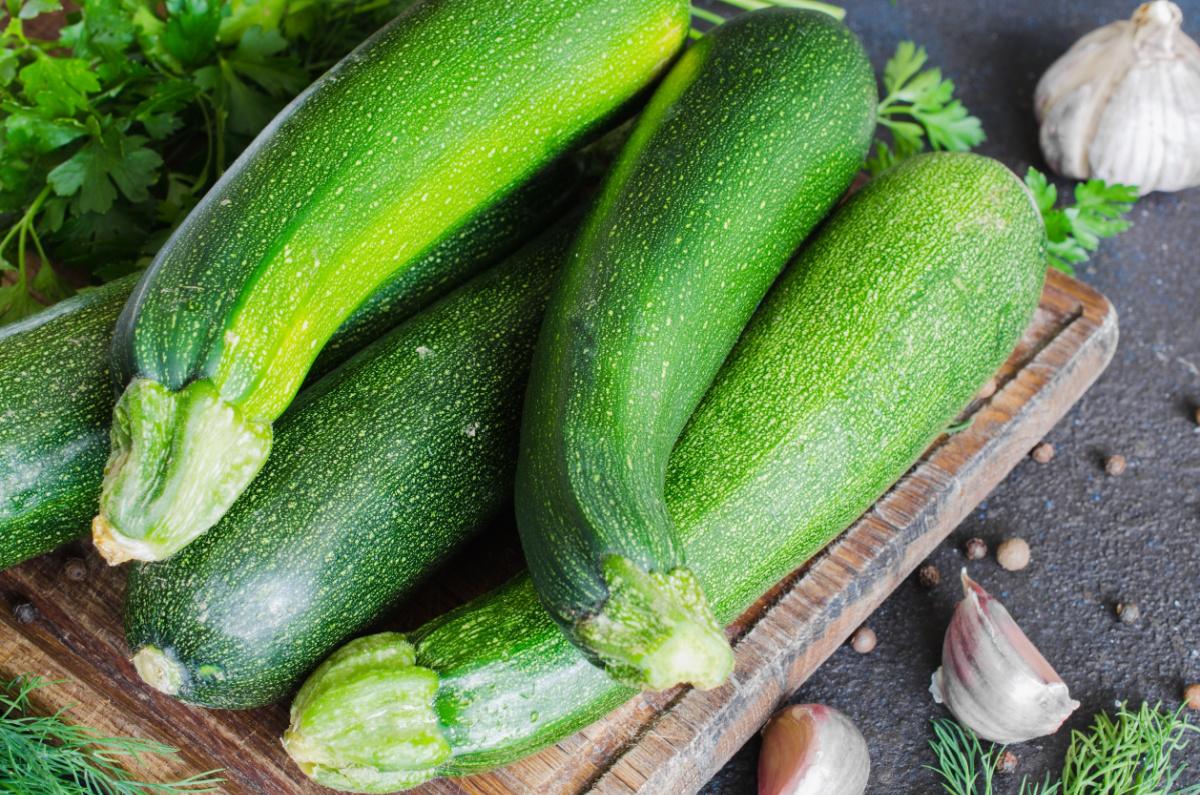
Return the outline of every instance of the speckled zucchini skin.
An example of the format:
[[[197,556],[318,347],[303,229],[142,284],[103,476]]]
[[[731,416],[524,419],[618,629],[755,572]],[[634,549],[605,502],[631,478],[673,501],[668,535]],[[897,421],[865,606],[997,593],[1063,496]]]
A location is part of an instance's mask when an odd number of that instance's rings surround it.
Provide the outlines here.
[[[475,279],[368,348],[303,393],[279,424],[276,455],[218,526],[168,562],[136,565],[129,580],[125,625],[130,649],[152,646],[183,666],[180,699],[208,707],[251,708],[286,696],[316,663],[411,589],[509,500],[521,397],[551,279],[564,260],[576,225],[564,223],[493,270]]]
[[[907,470],[1013,350],[1037,305],[1045,272],[1041,218],[1018,178],[994,160],[967,154],[931,154],[914,158],[877,178],[833,214],[766,299],[690,422],[670,461],[665,492],[681,545],[723,625],[736,617],[765,591],[825,546]],[[634,692],[610,679],[570,644],[540,603],[530,579],[523,575],[508,585],[426,625],[408,637],[416,649],[416,663],[441,677],[435,707],[453,756],[435,772],[458,776],[500,766],[562,739],[599,718]]]
[[[675,54],[688,29],[687,5],[681,0],[550,0],[518,4],[505,0],[428,0],[419,3],[350,54],[286,108],[229,170],[161,250],[123,316],[113,347],[121,378],[144,376],[175,390],[199,378],[212,378],[224,398],[252,419],[272,420],[290,403],[319,349],[355,308],[392,274],[406,268],[463,222],[528,179],[639,92]]]
[[[624,557],[645,572],[667,574],[687,567],[664,501],[663,486],[668,457],[682,429],[766,291],[798,247],[850,184],[867,152],[874,129],[877,98],[873,73],[862,47],[846,27],[825,14],[775,8],[743,15],[705,36],[680,59],[655,93],[615,166],[547,313],[533,369],[523,423],[515,502],[523,545],[538,592],[567,633],[611,671],[657,687],[597,647],[584,624],[609,610],[615,596],[604,563],[612,555]],[[724,646],[720,630],[701,604],[696,616]]]
[[[86,534],[89,520],[95,511],[104,462],[108,452],[108,430],[115,400],[109,370],[109,345],[114,324],[137,279],[133,275],[66,300],[21,322],[0,328],[0,571]]]
[[[24,322],[0,328],[0,571],[84,535],[96,506],[109,445],[108,435],[115,397],[108,365],[113,327],[138,278],[134,275],[64,301]],[[360,349],[476,273],[504,257],[559,212],[583,181],[578,164],[565,159],[461,227],[406,271],[385,284],[347,320],[321,352],[310,373],[309,381],[331,370]]]
[[[215,525],[258,473],[271,452],[274,421],[290,404],[320,350],[343,321],[385,280],[405,270],[467,220],[527,180],[622,109],[673,61],[690,27],[688,0],[423,0],[350,54],[286,108],[232,166],[164,246],[122,313],[113,342],[114,370],[124,391],[114,408],[111,447],[92,531],[96,547],[108,562],[165,560]]]

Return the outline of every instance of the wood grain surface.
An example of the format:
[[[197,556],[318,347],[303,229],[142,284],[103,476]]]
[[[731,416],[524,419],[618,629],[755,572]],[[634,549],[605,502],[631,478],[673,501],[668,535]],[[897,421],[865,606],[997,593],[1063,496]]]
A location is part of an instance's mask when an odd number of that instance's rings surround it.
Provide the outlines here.
[[[1112,358],[1118,339],[1116,313],[1102,296],[1076,281],[1052,271],[1035,318],[1020,345],[998,375],[999,391],[969,407],[970,428],[937,441],[917,466],[830,547],[767,594],[729,629],[736,642],[737,664],[731,683],[709,692],[682,690],[636,697],[602,721],[524,761],[486,775],[432,782],[419,790],[428,793],[684,793],[696,791],[762,724],[767,716],[826,659],[1005,476],[1086,390]],[[39,707],[50,710],[74,703],[73,718],[105,733],[134,735],[165,742],[182,749],[175,761],[154,762],[140,773],[153,781],[223,767],[226,793],[268,795],[327,792],[307,781],[289,762],[277,740],[286,722],[286,706],[246,712],[206,711],[185,706],[144,686],[130,664],[119,621],[124,574],[105,567],[90,549],[77,545],[0,574],[0,677],[32,674],[66,681],[38,694]],[[522,565],[515,535],[500,527],[472,547],[450,569],[458,573],[424,589],[385,623],[388,628],[406,628],[503,581]],[[64,562],[72,556],[86,559],[90,576],[73,582],[64,575]],[[12,609],[26,602],[36,607],[37,617],[29,624],[18,624]]]

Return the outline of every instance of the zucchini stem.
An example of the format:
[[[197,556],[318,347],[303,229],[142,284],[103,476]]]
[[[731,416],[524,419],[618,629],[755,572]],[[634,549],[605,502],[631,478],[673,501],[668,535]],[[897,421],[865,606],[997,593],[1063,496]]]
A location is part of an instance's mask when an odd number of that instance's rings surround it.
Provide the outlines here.
[[[180,693],[186,674],[184,666],[160,649],[152,645],[146,645],[137,651],[132,658],[132,662],[139,676],[148,684],[160,692],[175,697]]]
[[[338,650],[307,679],[292,704],[289,726],[282,739],[286,751],[307,776],[332,789],[365,793],[389,793],[412,788],[436,776],[438,767],[451,756],[451,749],[442,732],[434,706],[440,678],[434,671],[415,665],[415,649],[402,634],[388,632],[357,639]]]
[[[99,512],[92,525],[95,546],[112,566],[129,560],[161,561],[175,553],[211,527],[220,519],[262,467],[270,450],[272,435],[270,424],[249,422],[206,380],[194,382],[176,392],[153,381],[134,378],[117,403],[111,435],[112,452],[105,469]]]
[[[610,675],[629,686],[661,690],[683,682],[704,690],[718,687],[728,678],[734,663],[732,649],[706,602],[701,586],[690,571],[679,567],[667,573],[648,573],[626,558],[614,554],[604,560],[603,571],[609,594],[601,612],[578,623],[575,629],[582,643],[598,657]]]

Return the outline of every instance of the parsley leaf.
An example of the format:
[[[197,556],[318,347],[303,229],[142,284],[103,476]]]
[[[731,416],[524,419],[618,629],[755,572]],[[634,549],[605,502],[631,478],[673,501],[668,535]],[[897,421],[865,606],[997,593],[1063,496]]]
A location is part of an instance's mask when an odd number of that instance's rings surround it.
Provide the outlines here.
[[[294,59],[276,56],[287,48],[287,42],[277,30],[265,31],[257,26],[247,30],[234,52],[225,61],[236,71],[258,84],[273,96],[293,95],[299,93],[308,83],[307,76]]]
[[[81,213],[91,212],[104,213],[110,209],[117,197],[117,188],[132,203],[142,202],[149,198],[148,188],[157,180],[157,170],[162,164],[162,158],[158,153],[144,146],[147,139],[141,136],[125,136],[120,130],[110,129],[90,141],[70,158],[49,172],[47,181],[58,196],[77,196],[76,206]]]
[[[878,122],[891,132],[892,146],[881,140],[875,141],[875,153],[867,160],[866,167],[873,175],[926,149],[926,141],[933,150],[967,151],[981,143],[985,137],[980,120],[970,114],[960,100],[954,98],[955,83],[943,78],[940,68],[925,69],[928,58],[926,50],[910,41],[903,41],[885,66],[883,80],[885,95],[878,105]]]
[[[243,40],[248,31],[256,28],[261,31],[276,31],[285,13],[290,13],[293,3],[286,0],[230,0],[230,13],[222,20],[220,28],[220,39],[225,42]]]
[[[110,60],[121,56],[124,50],[132,43],[137,32],[137,28],[121,0],[86,0],[83,4],[83,15],[80,21],[69,29],[64,29],[61,39],[75,50],[77,55],[101,54]]]
[[[31,295],[26,284],[21,279],[12,284],[0,286],[0,324],[10,323],[35,313],[44,307]]]
[[[1056,209],[1058,197],[1056,188],[1043,173],[1031,167],[1024,180],[1044,218],[1047,235],[1047,254],[1051,266],[1069,274],[1074,274],[1074,265],[1087,261],[1098,248],[1102,239],[1115,236],[1131,227],[1133,223],[1125,217],[1131,210],[1139,195],[1137,187],[1107,183],[1102,180],[1094,179],[1076,185],[1074,193],[1075,205]]]
[[[286,42],[277,30],[264,31],[256,26],[246,31],[237,48],[229,55],[220,59],[220,83],[217,88],[221,96],[226,99],[229,112],[229,129],[237,134],[252,135],[261,130],[282,107],[286,98],[300,92],[306,83],[305,74],[295,60],[275,55],[286,48]]]
[[[19,60],[15,52],[9,49],[0,50],[0,87],[7,86],[16,78]]]
[[[25,20],[32,19],[42,14],[63,10],[60,0],[26,0],[21,7],[18,15],[20,19]]]
[[[75,58],[56,58],[40,53],[34,61],[20,70],[19,77],[23,87],[23,92],[27,98],[52,116],[69,116],[88,107],[88,95],[99,91],[101,84],[86,60]]]
[[[30,151],[40,153],[47,153],[70,143],[85,134],[85,128],[73,119],[49,119],[29,109],[14,108],[4,122],[7,141],[11,143],[13,151]]]
[[[222,5],[219,0],[166,0],[167,19],[161,40],[163,48],[185,66],[193,66],[206,60],[216,49],[218,32],[223,12]]]

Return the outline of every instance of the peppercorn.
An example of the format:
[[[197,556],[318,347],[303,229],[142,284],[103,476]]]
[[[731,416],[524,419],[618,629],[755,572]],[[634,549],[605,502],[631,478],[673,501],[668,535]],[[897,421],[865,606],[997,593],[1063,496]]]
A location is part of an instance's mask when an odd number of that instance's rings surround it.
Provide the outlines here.
[[[877,637],[874,631],[868,627],[864,626],[858,629],[851,637],[850,644],[855,651],[861,654],[867,654],[874,650],[877,644]]]
[[[1189,709],[1200,711],[1200,684],[1190,684],[1184,688],[1184,701]]]
[[[77,582],[85,580],[88,574],[88,568],[85,560],[78,557],[73,557],[67,559],[63,567],[63,574],[69,580]]]
[[[1140,610],[1137,604],[1133,602],[1122,602],[1117,605],[1115,611],[1120,621],[1125,624],[1136,624],[1140,619]]]
[[[1054,446],[1048,442],[1042,442],[1033,449],[1031,456],[1036,463],[1045,464],[1053,460],[1056,452]]]
[[[1018,757],[1010,751],[1006,751],[998,757],[996,763],[996,769],[998,773],[1007,775],[1014,773],[1018,765]]]
[[[987,381],[977,394],[976,397],[980,400],[986,400],[992,397],[997,392],[998,386],[997,380],[993,377]]]
[[[1120,476],[1126,469],[1127,464],[1126,459],[1121,455],[1118,454],[1107,457],[1104,465],[1106,473],[1111,476]]]
[[[38,616],[37,608],[32,604],[25,601],[14,606],[13,613],[15,620],[20,624],[29,624],[36,620]]]
[[[985,559],[988,553],[988,545],[983,539],[975,537],[968,540],[965,545],[965,554],[967,559],[972,561]]]
[[[918,581],[921,586],[927,589],[932,589],[936,587],[940,584],[940,572],[935,564],[929,563],[918,569]]]
[[[1001,567],[1009,571],[1020,571],[1029,565],[1031,557],[1030,547],[1024,539],[1017,537],[1013,537],[1003,541],[997,548],[997,560]]]

